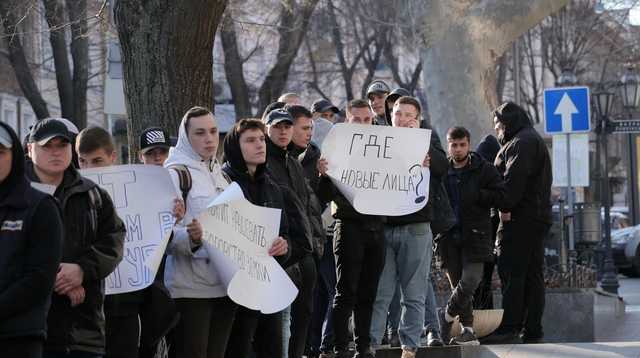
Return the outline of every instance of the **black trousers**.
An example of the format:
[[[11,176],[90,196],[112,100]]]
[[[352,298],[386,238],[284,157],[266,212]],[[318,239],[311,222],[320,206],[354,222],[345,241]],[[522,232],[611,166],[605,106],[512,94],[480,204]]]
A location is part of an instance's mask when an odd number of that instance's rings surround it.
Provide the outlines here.
[[[360,221],[338,220],[335,227],[334,238],[334,253],[336,261],[337,282],[333,310],[333,317],[335,344],[336,352],[346,351],[350,340],[348,325],[352,311],[354,316],[356,348],[358,352],[366,352],[370,345],[370,331],[372,311],[377,291],[378,282],[384,266],[385,258],[384,233],[382,224],[377,228],[373,229],[371,225],[365,226]]]
[[[237,311],[226,353],[226,358],[247,358],[251,357],[262,358],[282,357],[284,353],[282,345],[282,313],[266,314],[262,314],[258,311],[253,310],[240,306]]]
[[[140,323],[137,311],[126,315],[114,315],[107,313],[105,318],[106,350],[106,358],[139,358],[139,351]]]
[[[546,224],[527,220],[517,219],[503,224],[498,233],[498,269],[502,284],[504,317],[499,331],[504,332],[518,333],[522,331],[527,338],[543,338],[543,330],[541,322],[545,304],[544,269],[544,248],[543,243],[550,226]]]
[[[295,283],[299,290],[299,292],[291,307],[291,336],[289,342],[289,347],[288,358],[301,358],[305,350],[309,327],[312,320],[313,308],[313,297],[317,275],[316,266],[313,256],[310,254],[302,258],[298,264],[299,272],[298,280]]]
[[[8,357],[41,358],[43,354],[43,338],[25,337],[23,338],[4,339],[0,340],[0,354],[4,357]]]
[[[210,358],[224,358],[231,331],[238,306],[229,297],[199,299],[195,298],[181,298],[175,299],[177,308],[180,313],[180,320],[174,331],[174,339],[177,357]]]

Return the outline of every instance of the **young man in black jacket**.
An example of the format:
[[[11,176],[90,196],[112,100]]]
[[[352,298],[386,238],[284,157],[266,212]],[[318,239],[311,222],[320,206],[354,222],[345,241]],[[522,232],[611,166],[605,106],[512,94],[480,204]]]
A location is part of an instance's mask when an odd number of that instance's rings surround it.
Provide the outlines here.
[[[266,165],[266,127],[261,121],[253,119],[244,119],[236,123],[231,131],[226,135],[224,145],[224,154],[225,162],[222,169],[231,181],[236,182],[241,188],[246,199],[255,205],[282,209],[280,225],[280,237],[275,240],[269,252],[284,268],[289,256],[289,224],[284,210],[285,204],[280,187],[269,175]],[[236,313],[230,340],[227,346],[226,357],[232,358],[249,356],[252,346],[252,342],[257,358],[282,357],[284,353],[282,345],[282,314],[262,315],[258,312],[240,306]],[[263,325],[262,329],[257,329],[259,323]],[[261,317],[268,320],[260,320]]]
[[[501,325],[487,341],[493,343],[499,343],[519,341],[519,333],[525,343],[538,343],[544,336],[541,322],[544,309],[545,296],[543,270],[544,262],[544,240],[552,223],[550,193],[551,195],[552,174],[550,156],[544,141],[533,127],[530,118],[524,110],[516,104],[508,102],[499,106],[492,114],[498,139],[502,147],[498,153],[494,164],[504,178],[506,190],[506,200],[500,206],[500,225],[498,231],[498,269],[502,282],[504,315]]]
[[[293,119],[287,110],[277,109],[267,115],[265,121],[268,133],[267,144],[267,167],[272,177],[281,188],[285,202],[285,209],[290,225],[290,237],[292,241],[292,254],[291,261],[292,267],[287,270],[299,289],[299,293],[291,307],[291,323],[289,347],[289,358],[298,358],[303,355],[306,344],[306,339],[313,308],[313,292],[316,279],[316,269],[313,257],[312,229],[310,220],[311,190],[306,181],[303,168],[296,158],[288,153],[293,135]],[[288,322],[284,322],[285,330]]]
[[[456,217],[456,223],[442,239],[440,251],[443,267],[446,271],[453,291],[445,309],[441,311],[441,320],[443,335],[446,340],[455,316],[459,316],[462,327],[462,334],[451,339],[448,343],[462,345],[479,345],[473,329],[473,295],[483,276],[483,263],[493,259],[493,241],[491,235],[490,209],[501,204],[505,194],[504,184],[495,167],[470,150],[470,133],[463,127],[452,127],[447,134],[449,165],[445,186]]]
[[[54,190],[54,196],[59,202],[62,208],[65,231],[62,258],[55,283],[51,306],[48,317],[48,334],[43,357],[80,357],[105,355],[105,323],[103,311],[104,293],[104,280],[115,268],[121,260],[125,230],[123,223],[117,216],[111,199],[107,193],[90,180],[81,176],[71,164],[72,152],[69,132],[63,123],[55,119],[45,119],[38,122],[32,129],[28,146],[31,161],[27,163],[26,175],[31,181],[47,185]],[[78,294],[69,300],[68,294]]]
[[[43,344],[46,334],[46,318],[51,300],[51,295],[62,251],[63,226],[59,208],[52,197],[32,187],[24,175],[24,152],[16,133],[6,124],[0,122],[0,351],[4,357],[38,358],[42,356]]]
[[[348,327],[350,316],[354,313],[356,357],[363,358],[375,357],[370,347],[371,341],[370,332],[372,312],[379,279],[385,261],[384,242],[384,217],[360,214],[337,189],[326,175],[328,163],[325,159],[321,159],[318,164],[322,176],[319,186],[320,199],[326,202],[332,201],[332,213],[336,221],[334,236],[334,251],[336,262],[337,280],[333,311],[335,350],[337,358],[351,357],[348,346],[350,340]],[[374,115],[366,100],[352,100],[347,107],[347,122],[351,123],[372,125]]]

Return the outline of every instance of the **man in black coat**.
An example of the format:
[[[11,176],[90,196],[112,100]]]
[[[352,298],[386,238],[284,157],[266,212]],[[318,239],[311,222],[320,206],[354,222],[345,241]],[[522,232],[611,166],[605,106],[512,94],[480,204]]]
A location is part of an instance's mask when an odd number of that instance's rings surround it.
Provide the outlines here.
[[[483,263],[493,259],[493,241],[491,237],[491,224],[490,213],[491,207],[500,205],[504,199],[505,190],[502,178],[494,167],[477,154],[470,151],[470,133],[464,127],[452,127],[447,134],[449,158],[449,167],[445,186],[456,217],[456,224],[449,231],[442,241],[440,255],[453,291],[449,299],[445,310],[441,311],[443,336],[448,335],[455,316],[459,316],[462,330],[460,335],[451,339],[450,344],[469,345],[479,344],[472,327],[473,323],[473,295],[483,276]]]
[[[518,336],[521,332],[524,343],[533,343],[540,342],[543,336],[541,321],[544,308],[545,295],[543,271],[544,259],[544,250],[543,241],[549,230],[552,221],[550,196],[552,180],[551,162],[546,144],[533,127],[530,118],[522,108],[510,101],[499,106],[492,114],[498,139],[502,146],[495,161],[495,166],[504,178],[506,190],[506,200],[499,206],[501,223],[498,232],[498,268],[502,284],[504,316],[500,327],[487,341],[491,343],[519,341]]]
[[[0,351],[3,356],[10,357],[38,358],[42,356],[43,344],[46,334],[46,316],[50,305],[52,292],[62,250],[63,226],[59,209],[53,197],[33,188],[24,176],[24,151],[16,134],[7,124],[0,122]]]
[[[110,196],[89,179],[82,177],[71,164],[72,152],[69,133],[66,127],[61,121],[54,119],[45,119],[38,122],[32,129],[28,146],[31,161],[27,162],[26,175],[31,181],[50,188],[61,205],[65,230],[62,257],[55,283],[51,306],[48,317],[48,329],[44,357],[73,357],[91,355],[101,356],[105,354],[105,322],[103,310],[104,296],[104,280],[116,267],[122,258],[125,229],[123,222],[117,216]]]

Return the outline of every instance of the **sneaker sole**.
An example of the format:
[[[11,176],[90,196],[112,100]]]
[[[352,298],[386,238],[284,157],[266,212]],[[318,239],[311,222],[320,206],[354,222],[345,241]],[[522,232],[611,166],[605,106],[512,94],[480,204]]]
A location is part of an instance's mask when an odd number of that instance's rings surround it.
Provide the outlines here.
[[[479,346],[480,344],[481,343],[477,340],[473,340],[475,341],[461,342],[453,342],[449,343],[452,345],[467,346]]]

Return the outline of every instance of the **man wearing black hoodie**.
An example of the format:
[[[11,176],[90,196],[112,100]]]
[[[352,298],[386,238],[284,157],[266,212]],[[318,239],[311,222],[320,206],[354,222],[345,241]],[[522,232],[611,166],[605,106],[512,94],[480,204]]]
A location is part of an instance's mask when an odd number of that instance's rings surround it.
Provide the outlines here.
[[[103,311],[104,294],[104,280],[115,268],[122,258],[123,242],[125,234],[125,228],[122,221],[117,216],[110,196],[93,182],[81,176],[71,164],[72,152],[69,132],[63,123],[55,119],[45,119],[38,122],[32,129],[28,146],[31,161],[27,162],[26,175],[31,181],[51,188],[62,209],[65,232],[61,263],[56,277],[51,307],[48,316],[48,329],[44,357],[80,357],[105,355],[105,323]]]
[[[284,209],[285,204],[280,188],[270,176],[266,167],[266,129],[262,121],[251,119],[244,119],[236,123],[231,131],[226,135],[224,145],[224,154],[225,162],[222,169],[231,181],[236,182],[241,188],[246,199],[255,205],[280,209]],[[282,339],[281,314],[265,315],[273,317],[267,323],[276,324],[257,331],[260,313],[240,306],[236,314],[226,353],[228,358],[248,357],[251,351],[251,343],[253,339],[257,358],[283,357]],[[283,267],[289,256],[288,233],[289,227],[285,211],[282,210],[279,232],[280,237],[275,240],[269,252]]]
[[[544,308],[545,295],[543,271],[544,250],[543,241],[551,225],[551,212],[550,195],[552,176],[550,157],[545,142],[535,130],[527,113],[519,106],[509,101],[499,106],[492,114],[498,139],[502,146],[495,161],[495,166],[503,176],[506,188],[506,199],[500,207],[500,226],[498,230],[498,268],[502,283],[504,316],[500,327],[486,341],[490,343],[502,343],[516,341],[521,332],[524,343],[533,343],[540,342],[543,336],[541,321]]]
[[[6,124],[0,122],[0,350],[3,356],[12,357],[38,358],[42,356],[43,344],[46,334],[46,318],[51,300],[51,295],[61,255],[62,247],[63,226],[60,211],[53,197],[33,188],[24,175],[24,152],[16,133]]]

